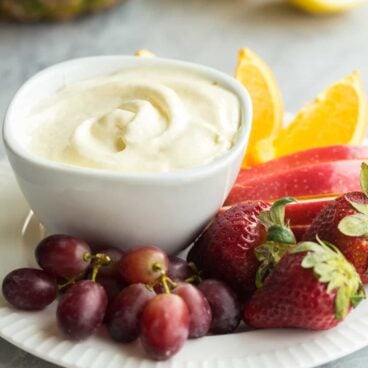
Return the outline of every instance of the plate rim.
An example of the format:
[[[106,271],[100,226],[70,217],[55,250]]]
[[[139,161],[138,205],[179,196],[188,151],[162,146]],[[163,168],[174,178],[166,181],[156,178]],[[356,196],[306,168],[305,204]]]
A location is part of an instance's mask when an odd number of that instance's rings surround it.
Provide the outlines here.
[[[167,367],[206,367],[214,365],[222,365],[231,368],[239,368],[247,363],[250,367],[257,366],[277,367],[312,368],[336,360],[368,346],[368,310],[367,313],[349,321],[345,321],[334,329],[327,331],[313,332],[307,331],[309,336],[314,335],[313,339],[309,338],[305,341],[273,349],[267,352],[251,354],[245,354],[241,352],[236,356],[227,358],[218,357],[214,359],[189,359],[182,355],[181,360],[175,361],[175,357],[165,362],[155,362],[145,359],[122,355],[121,358],[126,361],[124,368],[137,368],[141,366],[166,368]],[[9,324],[5,320],[10,316],[17,317],[21,316],[17,323],[28,320],[27,315],[41,314],[34,312],[21,312],[2,305],[0,296],[0,337],[22,350],[50,363],[67,368],[101,367],[97,365],[83,363],[83,354],[74,362],[70,362],[64,357],[46,353],[31,344],[27,344],[27,338],[22,340],[22,332],[13,333],[7,332],[7,328],[13,323],[12,318]],[[0,184],[0,199],[3,195],[4,182],[12,191],[20,191],[14,183],[14,177],[6,158],[0,158],[0,178],[6,178]],[[55,335],[51,335],[56,344],[50,351],[60,344],[71,347],[71,349],[89,349],[89,344],[83,347],[84,342],[78,343],[62,339]],[[332,353],[320,344],[321,337],[328,340],[330,345],[334,346],[336,352]],[[309,361],[303,361],[294,357],[299,353],[293,349],[303,350],[302,355],[313,358]],[[272,330],[259,330],[250,332],[241,332],[227,336],[235,336],[239,334],[249,334],[256,331],[258,335],[266,334]],[[107,342],[102,341],[95,363],[100,355],[110,352],[102,346]],[[330,338],[329,334],[336,332],[340,336],[339,343]],[[366,335],[358,330],[361,325],[365,325]],[[115,367],[113,362],[101,366],[105,368]],[[210,336],[202,339],[222,339],[218,336]],[[0,255],[5,251],[0,239]],[[295,358],[290,361],[286,361],[290,356]],[[282,334],[287,334],[289,330],[285,329]],[[111,342],[112,346],[117,347],[117,343]],[[316,354],[316,347],[321,352]],[[111,359],[116,359],[117,353]],[[194,340],[191,344],[197,344]],[[281,330],[276,330],[277,334]]]

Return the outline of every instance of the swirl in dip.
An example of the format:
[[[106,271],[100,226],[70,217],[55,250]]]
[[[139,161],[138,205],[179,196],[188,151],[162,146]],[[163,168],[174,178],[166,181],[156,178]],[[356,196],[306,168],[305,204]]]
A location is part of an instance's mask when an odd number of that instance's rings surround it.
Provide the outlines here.
[[[25,141],[31,151],[37,156],[71,165],[115,171],[130,172],[164,172],[206,164],[227,152],[236,141],[240,120],[239,101],[235,95],[202,75],[174,68],[165,68],[154,66],[141,66],[127,69],[117,74],[88,80],[67,86],[56,94],[37,105],[27,117],[24,125]]]

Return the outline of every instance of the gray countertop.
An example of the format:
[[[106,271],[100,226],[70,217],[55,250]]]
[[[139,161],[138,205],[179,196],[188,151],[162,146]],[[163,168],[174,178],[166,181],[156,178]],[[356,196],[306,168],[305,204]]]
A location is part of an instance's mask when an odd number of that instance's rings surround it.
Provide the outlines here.
[[[67,59],[91,55],[110,54],[132,54],[136,49],[147,48],[159,55],[202,63],[232,73],[238,48],[246,46],[255,50],[265,58],[274,70],[284,95],[285,108],[289,111],[295,111],[329,84],[356,69],[361,69],[366,86],[368,85],[368,5],[344,15],[325,17],[311,17],[291,9],[279,0],[128,0],[118,8],[73,22],[58,24],[25,25],[0,23],[0,121],[13,94],[24,81],[42,68]],[[0,339],[0,368],[48,368],[53,366],[21,351]],[[368,347],[354,354],[324,366],[330,368],[350,367],[351,368],[368,367]],[[0,157],[4,154],[3,146],[0,142]]]

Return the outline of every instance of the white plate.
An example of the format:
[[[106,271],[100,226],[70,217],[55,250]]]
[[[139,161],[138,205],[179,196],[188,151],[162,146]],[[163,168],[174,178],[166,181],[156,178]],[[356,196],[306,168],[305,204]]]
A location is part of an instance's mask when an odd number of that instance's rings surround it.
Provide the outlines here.
[[[368,345],[368,301],[364,302],[350,314],[346,321],[336,328],[323,332],[314,332],[299,330],[263,330],[243,332],[229,335],[205,337],[197,340],[188,341],[182,350],[169,361],[157,363],[146,359],[138,343],[120,345],[111,341],[103,330],[99,335],[77,344],[62,338],[55,323],[55,305],[52,305],[43,312],[20,312],[8,307],[0,295],[0,336],[20,348],[43,359],[64,367],[93,368],[169,368],[232,368],[251,367],[277,368],[286,367],[294,368],[305,367],[314,367],[351,353]],[[33,248],[43,233],[43,229],[34,217],[28,215],[29,209],[18,188],[8,163],[2,159],[0,166],[0,282],[9,271],[15,268],[33,264]]]

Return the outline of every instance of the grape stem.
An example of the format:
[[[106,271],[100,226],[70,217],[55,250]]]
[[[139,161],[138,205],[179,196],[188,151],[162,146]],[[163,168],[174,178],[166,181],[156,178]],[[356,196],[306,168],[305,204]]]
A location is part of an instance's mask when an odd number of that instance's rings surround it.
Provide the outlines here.
[[[161,265],[157,262],[152,265],[152,270],[155,272],[160,271],[160,275],[151,285],[147,285],[148,290],[154,290],[154,287],[160,284],[162,285],[166,294],[170,294],[170,286],[173,288],[177,286],[177,284],[167,276],[165,271],[163,271]]]
[[[108,256],[102,253],[98,253],[95,255],[89,255],[90,259],[91,261],[92,259],[92,273],[91,280],[96,283],[96,279],[99,271],[102,266],[106,266],[110,264],[111,262],[111,258]]]
[[[156,272],[160,271],[163,272],[160,263],[156,262],[152,265],[152,269],[155,273]]]
[[[166,294],[170,294],[169,280],[170,280],[170,284],[173,285],[173,282],[166,276],[164,272],[163,272],[160,277],[159,279],[162,284],[164,288],[164,290]]]
[[[93,256],[91,253],[87,252],[83,254],[83,260],[86,262],[88,262],[92,260]]]
[[[58,289],[59,291],[68,286],[74,284],[77,278],[78,277],[74,277],[69,279],[64,283],[62,284],[58,284]]]
[[[194,284],[198,284],[202,281],[201,272],[197,267],[194,262],[189,262],[188,264],[190,268],[191,268],[194,274],[185,280],[185,282]]]
[[[202,280],[202,278],[198,275],[194,275],[184,280],[187,283],[195,284],[199,284]]]

